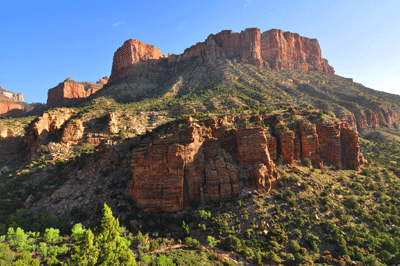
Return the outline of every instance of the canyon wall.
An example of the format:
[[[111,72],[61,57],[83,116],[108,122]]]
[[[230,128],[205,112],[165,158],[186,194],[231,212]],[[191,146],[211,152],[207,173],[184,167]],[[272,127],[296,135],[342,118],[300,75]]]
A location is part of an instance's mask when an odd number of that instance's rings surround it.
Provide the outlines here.
[[[329,65],[327,60],[322,58],[319,44],[317,39],[311,39],[292,33],[274,29],[261,33],[259,28],[249,28],[239,33],[235,33],[230,30],[225,30],[215,35],[211,34],[204,42],[200,42],[186,49],[183,54],[177,55],[173,54],[169,54],[167,58],[154,46],[135,40],[128,40],[114,54],[112,70],[110,81],[115,81],[119,79],[141,77],[147,77],[157,79],[162,78],[164,73],[173,73],[178,69],[184,66],[183,62],[193,61],[198,63],[205,62],[212,62],[218,58],[224,57],[231,58],[238,62],[251,64],[260,67],[276,69],[285,69],[303,71],[307,71],[311,70],[329,73],[334,73],[334,69]]]
[[[133,150],[131,168],[133,175],[128,189],[128,193],[138,207],[145,211],[156,212],[174,212],[184,210],[193,199],[200,202],[207,200],[227,199],[238,195],[241,188],[252,185],[256,186],[260,191],[269,191],[276,183],[278,176],[274,161],[281,157],[283,162],[290,165],[307,160],[315,167],[322,167],[330,165],[358,170],[363,163],[363,157],[360,151],[357,133],[346,123],[337,121],[313,124],[307,120],[300,120],[287,126],[282,124],[275,116],[263,117],[258,116],[249,118],[234,116],[230,116],[222,118],[204,121],[201,126],[189,119],[184,126],[185,130],[170,137],[159,139],[149,140]],[[270,131],[258,126],[249,126],[248,121],[262,121],[269,126]]]
[[[325,121],[317,120],[317,111],[295,111],[263,116],[258,115],[250,116],[233,114],[197,121],[189,117],[185,120],[173,122],[138,138],[134,147],[127,149],[123,141],[122,146],[106,144],[113,140],[117,131],[114,127],[117,122],[114,113],[110,113],[100,120],[103,124],[95,126],[101,131],[109,133],[97,150],[96,155],[101,164],[101,172],[110,173],[119,169],[126,173],[130,169],[132,177],[128,183],[127,193],[141,210],[152,212],[178,212],[187,209],[192,201],[198,202],[239,197],[246,187],[254,187],[261,191],[269,192],[275,185],[279,177],[275,164],[284,163],[293,166],[300,163],[319,168],[332,166],[358,170],[364,161],[360,150],[357,132],[346,123],[334,118]],[[73,118],[74,110],[67,108],[55,108],[38,117],[26,128],[25,141],[29,148],[28,156],[40,156],[43,150],[62,149],[67,150],[83,143],[96,144],[86,136],[90,133],[95,133],[79,119]],[[291,119],[295,114],[296,120]]]

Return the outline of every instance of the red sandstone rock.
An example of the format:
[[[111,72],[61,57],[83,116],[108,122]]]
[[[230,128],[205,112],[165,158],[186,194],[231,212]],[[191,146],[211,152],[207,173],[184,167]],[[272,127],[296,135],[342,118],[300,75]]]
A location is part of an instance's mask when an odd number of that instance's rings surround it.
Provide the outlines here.
[[[318,137],[319,144],[318,153],[321,157],[323,161],[326,161],[333,165],[338,166],[342,166],[342,154],[340,136],[340,125],[337,123],[328,123],[324,124],[317,124],[316,126]],[[357,141],[358,143],[358,138]]]
[[[98,83],[84,82],[77,82],[68,77],[66,80],[48,91],[47,107],[50,108],[59,107],[63,107],[71,105],[83,99],[88,97],[97,92],[103,87],[103,82]],[[108,81],[102,80],[106,83]]]
[[[282,126],[283,125],[277,124],[275,128],[278,133],[278,141],[280,144],[281,148],[280,153],[284,162],[285,163],[290,165],[293,164],[295,157],[295,146],[294,142],[295,138],[295,133],[291,130]]]
[[[129,77],[147,76],[151,76],[155,73],[139,71],[132,73],[128,70],[151,70],[154,65],[159,61],[156,60],[166,57],[155,46],[146,44],[142,42],[136,40],[130,39],[125,42],[124,45],[117,50],[114,55],[111,75],[108,82],[114,81],[118,79]],[[154,75],[157,77],[159,75]]]
[[[128,189],[128,193],[139,207],[146,211],[157,211],[176,212],[184,209],[192,199],[202,201],[207,200],[228,199],[239,194],[239,177],[241,172],[246,173],[245,167],[251,169],[249,173],[250,183],[255,185],[264,190],[269,190],[278,177],[274,165],[269,156],[264,130],[260,128],[232,130],[218,127],[223,121],[213,119],[205,122],[205,128],[197,125],[189,125],[184,135],[154,141],[147,147],[134,149],[132,156],[132,166],[133,178]],[[240,165],[234,164],[234,159],[239,161]]]
[[[292,33],[274,29],[263,33],[257,28],[249,28],[239,33],[235,33],[230,30],[225,30],[215,35],[211,34],[204,42],[200,42],[188,48],[180,55],[168,54],[168,59],[154,46],[145,44],[136,40],[128,40],[115,52],[113,61],[112,72],[110,78],[110,82],[120,79],[128,78],[143,77],[155,79],[164,79],[163,73],[175,73],[177,69],[185,67],[184,63],[191,61],[199,63],[204,62],[212,63],[218,58],[233,58],[236,62],[251,64],[260,67],[278,69],[285,69],[303,71],[307,71],[311,70],[329,73],[334,73],[334,69],[328,64],[327,60],[321,57],[321,51],[317,40],[303,37]]]
[[[319,147],[319,137],[317,133],[316,126],[311,123],[307,121],[300,121],[299,125],[299,129],[301,137],[301,158],[304,159],[308,159],[315,165],[321,166],[320,165],[320,159],[318,155],[316,154]]]
[[[73,114],[73,110],[69,109],[55,109],[50,112],[46,112],[41,115],[31,122],[28,127],[25,128],[25,141],[28,145],[30,149],[30,156],[35,155],[38,149],[41,145],[47,145],[51,140],[55,139],[60,131],[62,126]],[[75,133],[70,133],[73,135]]]
[[[347,123],[340,123],[340,135],[342,151],[342,166],[345,167],[351,168],[357,171],[360,170],[360,166],[363,165],[364,161],[362,154],[360,153],[360,149],[357,132],[350,127]]]
[[[72,119],[67,122],[63,130],[61,137],[61,142],[65,144],[69,144],[76,145],[80,143],[81,142],[84,131],[84,129],[82,121],[78,119]]]
[[[233,195],[238,195],[241,187],[253,185],[264,191],[269,191],[274,185],[278,177],[276,169],[270,155],[270,150],[275,153],[274,158],[281,154],[285,163],[294,164],[295,160],[310,159],[314,166],[323,167],[324,163],[330,165],[335,165],[358,170],[363,161],[359,146],[357,132],[346,123],[337,121],[313,124],[304,120],[285,126],[276,119],[276,114],[269,117],[250,117],[251,122],[262,121],[274,129],[275,136],[266,137],[265,129],[256,126],[247,128],[246,123],[247,117],[225,117],[221,119],[211,119],[203,122],[205,126],[194,124],[193,119],[186,119],[187,127],[186,131],[167,138],[143,141],[141,147],[133,150],[131,168],[133,176],[128,189],[128,193],[142,210],[154,212],[162,211],[167,212],[183,211],[191,200],[203,201],[207,200],[228,199]],[[228,123],[235,123],[234,129],[223,126]],[[297,115],[304,115],[300,111]]]
[[[14,102],[13,100],[5,96],[1,95],[0,96],[0,115],[17,117],[22,115],[23,113],[23,109],[22,105],[19,104]]]
[[[69,78],[68,77],[65,81],[59,84],[54,88],[53,88],[48,91],[47,108],[51,108],[71,105],[79,100],[87,97],[85,89],[83,85],[76,82]]]

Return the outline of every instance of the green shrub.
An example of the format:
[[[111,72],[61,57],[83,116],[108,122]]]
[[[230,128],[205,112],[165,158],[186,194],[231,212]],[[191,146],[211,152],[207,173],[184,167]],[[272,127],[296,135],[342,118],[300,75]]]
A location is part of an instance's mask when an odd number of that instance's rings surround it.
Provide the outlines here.
[[[289,247],[291,251],[295,253],[300,252],[301,248],[297,241],[295,240],[291,240],[289,243]]]
[[[208,242],[210,246],[214,248],[216,245],[218,241],[216,240],[215,239],[215,238],[211,236],[207,236],[207,242]]]
[[[47,229],[46,229],[44,234],[43,236],[43,240],[48,243],[56,243],[58,238],[59,238],[59,229],[49,228]]]
[[[184,222],[186,221],[183,221],[182,225],[183,233],[185,236],[189,236],[190,234],[189,225]]]
[[[188,246],[194,249],[200,249],[201,246],[199,241],[196,239],[190,238],[192,237],[187,237],[186,239],[185,237],[184,243]]]
[[[157,240],[153,239],[151,240],[150,241],[150,250],[153,251],[158,249],[159,248],[159,244]]]
[[[123,129],[120,129],[118,133],[120,140],[125,140],[126,139],[126,135]]]
[[[225,247],[230,251],[234,251],[240,249],[242,245],[241,240],[236,237],[232,235],[229,235],[225,240]]]

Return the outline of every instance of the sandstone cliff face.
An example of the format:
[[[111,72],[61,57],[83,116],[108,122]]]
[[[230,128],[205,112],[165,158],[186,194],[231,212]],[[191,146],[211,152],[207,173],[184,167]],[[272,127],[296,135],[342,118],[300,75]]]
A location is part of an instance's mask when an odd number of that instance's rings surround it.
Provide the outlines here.
[[[312,70],[329,73],[334,73],[333,69],[326,60],[321,57],[321,51],[317,40],[303,37],[297,34],[274,29],[261,33],[258,28],[251,28],[238,33],[228,30],[223,31],[215,35],[210,35],[205,42],[199,43],[185,50],[183,54],[178,56],[172,54],[168,59],[169,64],[196,57],[203,61],[212,61],[220,57],[232,57],[243,63],[248,63],[256,66],[281,70],[285,69],[303,71],[307,71]]]
[[[0,115],[16,117],[21,116],[23,113],[23,106],[17,103],[16,103],[11,99],[5,96],[1,95],[0,96]]]
[[[270,190],[277,177],[275,166],[269,156],[264,130],[260,128],[250,129],[245,128],[234,130],[221,127],[222,120],[209,120],[204,127],[188,122],[186,132],[178,136],[153,141],[150,145],[135,149],[132,154],[132,166],[133,177],[128,190],[129,194],[140,208],[146,211],[157,211],[174,212],[182,210],[193,200],[201,201],[208,200],[227,199],[239,194],[239,185],[244,182],[248,185],[256,185],[265,192]]]
[[[166,57],[155,46],[146,44],[142,42],[135,40],[131,39],[126,41],[123,46],[116,51],[114,55],[112,67],[112,72],[109,80],[110,82],[128,77],[139,77],[143,76],[148,77],[157,78],[159,77],[158,73],[153,73],[147,70],[155,70],[158,68],[156,66],[158,59]]]
[[[155,46],[145,44],[136,40],[128,40],[115,52],[113,61],[112,72],[110,78],[110,82],[125,78],[146,77],[154,79],[162,79],[165,73],[173,73],[180,68],[185,67],[185,62],[212,62],[219,58],[231,58],[237,62],[246,63],[261,67],[276,69],[285,69],[303,71],[307,71],[311,70],[329,73],[334,73],[334,69],[328,64],[327,60],[321,57],[321,51],[317,40],[301,37],[300,35],[275,29],[261,33],[259,28],[250,28],[238,33],[229,30],[225,30],[215,35],[211,34],[204,42],[200,42],[186,49],[183,54],[177,55],[173,54],[169,54],[167,59]]]
[[[83,85],[76,82],[69,78],[54,88],[50,89],[48,92],[47,107],[50,108],[65,106],[70,105],[81,99],[86,98],[86,93],[85,89]]]
[[[108,80],[104,79],[100,79],[99,83],[83,82],[77,82],[71,79],[72,78],[67,78],[66,80],[48,91],[47,107],[49,108],[69,106],[85,98],[86,98],[99,91]]]
[[[23,96],[22,93],[14,93],[6,90],[2,87],[0,85],[0,94],[1,94],[7,97],[8,98],[9,98],[16,102],[24,102]]]
[[[364,161],[359,148],[357,132],[346,123],[337,121],[313,124],[306,120],[300,120],[285,127],[275,116],[253,118],[249,121],[262,121],[271,128],[272,132],[257,126],[248,126],[247,118],[230,116],[219,119],[206,120],[201,126],[189,119],[185,131],[170,137],[157,139],[142,143],[141,147],[133,150],[131,168],[133,175],[128,190],[128,194],[142,210],[153,212],[177,212],[185,209],[191,200],[203,201],[207,200],[226,199],[238,194],[241,188],[245,186],[256,185],[261,191],[268,191],[275,185],[278,175],[273,160],[282,157],[284,163],[291,164],[307,159],[316,167],[327,165],[339,166],[358,170]]]

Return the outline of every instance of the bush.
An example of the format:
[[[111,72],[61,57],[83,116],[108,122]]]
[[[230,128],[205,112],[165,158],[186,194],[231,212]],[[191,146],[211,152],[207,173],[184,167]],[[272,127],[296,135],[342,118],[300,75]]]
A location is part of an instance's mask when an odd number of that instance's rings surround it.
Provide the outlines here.
[[[308,190],[309,188],[309,184],[305,182],[301,182],[301,185],[300,185],[303,190]]]
[[[159,247],[158,241],[154,239],[153,238],[150,242],[150,250],[153,251],[158,249]]]
[[[301,248],[297,241],[295,240],[291,240],[289,244],[289,248],[290,248],[292,252],[296,253],[300,252]]]
[[[126,139],[126,135],[123,129],[120,129],[118,133],[119,135],[120,140],[125,140]]]
[[[230,251],[234,251],[240,249],[242,245],[241,242],[241,240],[234,236],[230,235],[225,239],[225,247]]]
[[[187,237],[186,239],[185,237],[184,243],[188,246],[195,249],[200,249],[201,246],[199,241],[196,239],[190,238],[192,237]]]
[[[207,240],[210,246],[213,248],[215,247],[218,241],[216,240],[215,239],[215,238],[211,236],[207,236]]]

